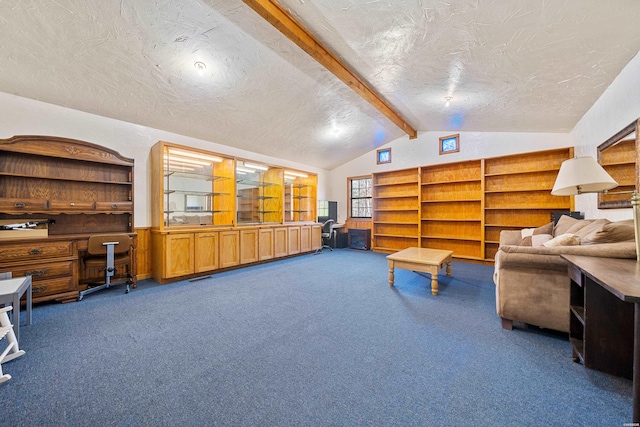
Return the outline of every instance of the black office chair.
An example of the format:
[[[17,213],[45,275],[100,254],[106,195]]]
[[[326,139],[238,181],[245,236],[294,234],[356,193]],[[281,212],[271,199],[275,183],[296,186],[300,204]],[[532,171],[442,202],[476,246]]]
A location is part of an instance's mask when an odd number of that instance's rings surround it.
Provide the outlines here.
[[[90,275],[92,271],[104,272],[104,280],[98,283],[89,283],[89,287],[85,290],[79,293],[78,301],[82,300],[85,295],[120,284],[126,284],[126,293],[130,293],[130,285],[132,281],[130,254],[132,247],[131,237],[126,234],[115,234],[111,235],[101,235],[93,236],[89,238],[87,251],[88,255],[83,260],[85,271]],[[110,280],[118,274],[118,268],[124,268],[127,275],[120,275],[121,279],[115,282]]]
[[[322,240],[322,247],[316,251],[316,253],[320,252],[325,248],[329,248],[332,252],[333,248],[329,244],[334,237],[335,231],[333,228],[334,219],[329,219],[322,224],[322,230],[321,234]]]

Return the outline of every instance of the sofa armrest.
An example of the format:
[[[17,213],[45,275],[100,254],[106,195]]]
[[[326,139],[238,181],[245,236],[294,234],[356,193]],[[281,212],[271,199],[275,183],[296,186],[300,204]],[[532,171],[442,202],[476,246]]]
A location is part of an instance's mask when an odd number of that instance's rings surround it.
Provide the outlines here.
[[[496,254],[496,271],[507,268],[544,270],[567,271],[567,262],[559,256],[561,254],[548,251],[545,253],[537,247],[531,250],[531,247],[523,247],[528,248],[523,251],[513,251],[509,249],[522,248],[518,246],[506,246],[500,248]]]
[[[497,257],[501,252],[513,254],[520,254],[529,256],[531,261],[538,260],[538,256],[545,255],[554,255],[558,257],[561,255],[578,255],[611,258],[621,258],[632,259],[636,257],[635,250],[635,241],[624,241],[626,242],[608,243],[589,245],[561,246],[552,247],[538,246],[530,247],[532,246],[505,245],[500,247],[496,256]]]
[[[507,245],[519,245],[522,240],[522,232],[519,230],[502,230],[500,233],[500,246]]]

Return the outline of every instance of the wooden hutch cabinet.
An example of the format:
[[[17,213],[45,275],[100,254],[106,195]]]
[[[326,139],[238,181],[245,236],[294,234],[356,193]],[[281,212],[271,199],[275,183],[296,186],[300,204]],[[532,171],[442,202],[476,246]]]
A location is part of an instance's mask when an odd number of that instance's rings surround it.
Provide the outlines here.
[[[315,250],[321,247],[321,226],[314,221],[316,210],[316,175],[298,171],[290,171],[278,166],[264,164],[161,141],[151,149],[152,171],[152,277],[161,283],[202,275],[221,269],[233,268]]]
[[[89,236],[97,234],[128,233],[132,236],[134,249],[130,251],[130,271],[136,284],[136,268],[135,257],[136,235],[133,231],[133,173],[134,161],[112,150],[88,142],[65,138],[45,136],[16,136],[0,141],[0,219],[1,223],[46,223],[46,229],[37,229],[0,231],[0,272],[11,272],[14,277],[32,275],[33,302],[50,300],[63,301],[77,300],[80,290],[86,289],[86,283],[95,277],[83,267],[82,259],[86,251]]]

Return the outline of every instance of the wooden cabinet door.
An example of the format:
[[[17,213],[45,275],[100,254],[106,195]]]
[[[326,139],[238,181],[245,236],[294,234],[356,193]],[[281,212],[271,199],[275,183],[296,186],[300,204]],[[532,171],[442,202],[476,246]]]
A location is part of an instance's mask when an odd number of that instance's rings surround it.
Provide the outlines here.
[[[274,258],[274,228],[265,228],[259,230],[259,240],[258,244],[259,252],[259,260],[266,260]]]
[[[193,233],[187,233],[183,234],[171,234],[165,236],[165,272],[164,277],[168,278],[191,274],[194,272],[194,237]]]
[[[321,248],[322,246],[322,236],[321,238],[322,226],[320,225],[312,225],[311,228],[311,250],[317,250]]]
[[[207,232],[205,233],[195,233],[195,272],[198,273],[218,269],[218,232]]]
[[[288,255],[288,236],[287,227],[278,227],[273,229],[274,235],[274,257],[283,257]]]
[[[228,231],[223,231],[219,232],[219,262],[220,268],[224,268],[239,265],[240,261],[240,250],[239,231],[235,230],[230,230]]]
[[[288,254],[296,254],[300,253],[300,242],[301,226],[293,226],[288,228]]]
[[[255,228],[253,229],[246,229],[240,231],[240,263],[243,264],[250,263],[258,261],[258,233],[259,229]]]
[[[301,226],[300,229],[300,252],[309,252],[311,249],[312,242],[311,241],[311,227],[310,225],[308,226]]]

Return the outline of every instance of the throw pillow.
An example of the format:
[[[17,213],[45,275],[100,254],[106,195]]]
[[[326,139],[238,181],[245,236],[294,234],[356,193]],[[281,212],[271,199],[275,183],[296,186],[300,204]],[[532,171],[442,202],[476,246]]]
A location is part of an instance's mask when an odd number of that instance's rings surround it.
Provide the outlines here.
[[[542,235],[550,235],[553,231],[553,224],[551,221],[550,223],[540,227],[523,229],[521,231],[522,240],[520,246],[539,246],[543,243],[539,238],[538,240],[539,244],[532,244],[531,236]],[[545,241],[549,239],[543,240]]]
[[[566,233],[569,228],[575,224],[580,221],[585,221],[574,218],[567,215],[562,215],[555,226],[553,232],[553,236],[559,236]]]
[[[532,235],[530,235],[523,238],[520,243],[519,246],[532,246]]]
[[[533,235],[544,234],[548,234],[548,235],[552,234],[553,230],[553,222],[549,222],[548,224],[535,228],[533,232]]]
[[[605,225],[611,222],[606,219],[598,219],[592,221],[588,224],[578,230],[572,230],[575,226],[570,228],[567,232],[568,233],[574,234],[580,238],[581,240],[592,233],[596,231],[601,230],[604,225]]]
[[[580,241],[579,237],[578,237],[573,234],[562,234],[542,244],[546,247],[569,246],[579,245]]]
[[[586,245],[590,244],[611,243],[633,240],[635,239],[635,232],[633,220],[623,220],[621,221],[611,222],[602,226],[602,228],[594,231],[590,234],[582,239],[581,240],[581,244]]]
[[[533,228],[526,228],[521,230],[521,235],[522,239],[532,236],[535,229]]]
[[[584,228],[590,225],[594,220],[588,220],[584,219],[586,220],[579,220],[570,227],[563,233],[561,234],[575,234],[577,233]]]
[[[549,241],[554,237],[550,234],[535,234],[532,236],[532,245],[533,247],[538,246],[542,246],[547,242]]]

